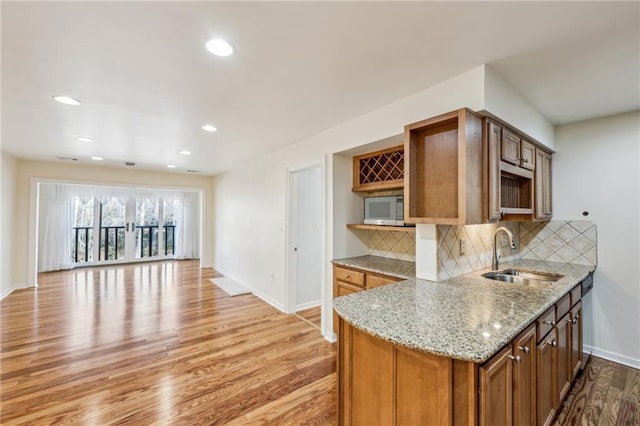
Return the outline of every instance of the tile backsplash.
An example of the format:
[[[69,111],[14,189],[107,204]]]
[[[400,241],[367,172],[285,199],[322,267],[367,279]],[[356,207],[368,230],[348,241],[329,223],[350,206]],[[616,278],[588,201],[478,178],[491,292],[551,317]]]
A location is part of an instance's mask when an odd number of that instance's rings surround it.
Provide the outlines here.
[[[369,251],[371,255],[416,262],[415,247],[415,233],[410,232],[392,231],[387,231],[369,230]]]
[[[559,262],[567,262],[585,265],[597,265],[597,232],[596,225],[590,221],[577,220],[573,221],[520,222],[520,237],[521,245],[519,254],[521,258],[539,260]]]
[[[493,250],[493,233],[500,226],[504,226],[513,233],[517,248],[519,245],[518,239],[519,229],[518,223],[510,222],[501,222],[497,224],[469,225],[465,226],[437,225],[438,251],[438,281],[445,280],[460,275],[487,268],[491,266]],[[510,260],[517,256],[517,249],[499,247],[498,252],[501,260]],[[460,253],[460,239],[465,241],[464,254]],[[501,233],[498,238],[501,242]]]
[[[570,221],[528,222],[500,222],[496,224],[470,225],[465,226],[437,225],[438,282],[460,275],[491,267],[493,248],[493,232],[500,226],[504,226],[513,233],[517,248],[499,247],[498,251],[501,261],[514,260],[518,258],[592,265],[597,265],[597,238],[596,225],[590,221]],[[372,255],[416,262],[415,234],[410,232],[370,230],[369,235],[369,251]],[[460,239],[465,241],[464,254],[460,253]],[[499,245],[503,234],[498,237]]]

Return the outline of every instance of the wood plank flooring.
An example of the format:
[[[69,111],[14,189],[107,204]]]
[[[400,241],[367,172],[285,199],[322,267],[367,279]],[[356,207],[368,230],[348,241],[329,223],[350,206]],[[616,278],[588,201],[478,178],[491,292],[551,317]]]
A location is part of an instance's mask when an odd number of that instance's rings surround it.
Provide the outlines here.
[[[316,327],[319,330],[321,330],[321,307],[317,306],[296,312],[296,316]]]
[[[595,357],[591,357],[585,369],[577,379],[561,407],[554,423],[555,426],[574,425],[597,425],[636,426],[640,425],[640,370],[624,366],[610,361]]]
[[[319,312],[303,312],[304,321],[297,316],[283,314],[252,295],[229,297],[208,280],[217,274],[212,270],[200,270],[193,261],[170,261],[42,274],[39,288],[17,291],[0,302],[0,425],[76,424],[117,425],[173,424],[184,425],[214,424],[261,425],[336,424],[336,401],[335,346],[325,341],[312,323],[319,319]],[[640,371],[593,357],[584,372],[580,375],[556,418],[555,425],[640,425]]]
[[[42,274],[39,288],[17,291],[0,302],[1,338],[0,423],[4,425],[63,424],[267,424],[333,423],[336,417],[335,346],[323,339],[318,330],[293,315],[282,314],[253,295],[229,297],[208,280],[216,274],[211,270],[200,270],[194,261],[171,261],[122,266],[115,266]]]

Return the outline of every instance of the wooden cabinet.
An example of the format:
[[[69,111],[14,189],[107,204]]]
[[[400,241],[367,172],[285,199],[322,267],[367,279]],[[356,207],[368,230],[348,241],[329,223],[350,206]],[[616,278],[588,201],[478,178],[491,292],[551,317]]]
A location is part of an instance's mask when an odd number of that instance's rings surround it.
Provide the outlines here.
[[[407,349],[377,338],[339,319],[338,368],[339,424],[432,425],[504,425],[527,426],[552,424],[559,407],[575,376],[581,355],[580,318],[581,304],[579,285],[552,306],[508,344],[482,365]]]
[[[511,345],[506,347],[480,368],[480,425],[508,425],[535,426],[536,396],[536,327],[533,323],[513,341]]]
[[[514,371],[513,402],[513,424],[521,426],[535,426],[536,417],[536,376],[537,372],[536,365],[536,325],[532,324],[514,340],[512,350],[515,357]]]
[[[395,189],[402,189],[404,185],[404,145],[394,147],[353,157],[353,191],[375,191]]]
[[[405,164],[404,219],[406,223],[425,223],[458,225],[483,223],[483,151],[482,120],[478,115],[467,109],[462,109],[405,126],[405,141],[404,146]]]
[[[486,141],[486,146],[484,152],[484,162],[486,166],[484,187],[485,195],[487,220],[530,220],[533,213],[534,193],[534,173],[532,168],[535,164],[535,146],[521,138],[506,126],[485,118],[484,130]]]
[[[536,157],[535,154],[535,146],[531,143],[523,139],[508,128],[504,128],[502,135],[501,156],[501,160],[514,165],[530,170],[535,170]]]
[[[512,425],[513,397],[513,361],[512,348],[508,346],[492,357],[490,361],[480,369],[480,413],[479,417],[481,426],[489,426]]]
[[[345,425],[430,425],[474,424],[476,420],[472,407],[454,412],[453,407],[457,400],[462,406],[476,387],[474,364],[402,348],[374,337],[339,319],[338,384],[338,424]]]
[[[485,179],[486,197],[488,204],[488,212],[487,221],[500,220],[502,215],[501,210],[501,200],[500,195],[501,191],[500,182],[500,164],[502,131],[502,127],[491,121],[485,119],[486,136],[487,142],[485,163],[487,164]]]
[[[559,407],[561,402],[565,397],[568,392],[571,385],[570,368],[571,340],[571,322],[569,312],[559,320],[556,326],[556,338],[557,344],[555,348],[556,352],[556,362],[557,368],[555,400],[555,405],[556,411]]]
[[[333,265],[333,297],[338,297],[394,283],[403,280],[399,278],[382,275],[355,268]],[[334,310],[333,317],[333,328],[334,332],[338,333],[338,316]]]
[[[556,414],[556,403],[555,399],[556,389],[556,378],[557,370],[555,345],[557,345],[555,330],[551,330],[538,344],[536,349],[537,355],[537,387],[536,391],[537,401],[537,424],[546,426],[551,424]]]
[[[535,171],[535,220],[550,220],[552,217],[552,184],[551,180],[552,172],[552,163],[551,154],[543,150],[536,148],[537,167]]]
[[[571,319],[571,344],[570,367],[570,378],[572,382],[579,372],[582,366],[582,305],[579,300],[572,308],[570,313]]]

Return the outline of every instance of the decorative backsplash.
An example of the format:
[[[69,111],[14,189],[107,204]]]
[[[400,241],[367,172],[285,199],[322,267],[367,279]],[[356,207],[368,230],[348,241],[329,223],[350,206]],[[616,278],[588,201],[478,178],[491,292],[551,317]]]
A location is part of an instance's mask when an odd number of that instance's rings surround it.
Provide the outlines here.
[[[574,263],[584,265],[597,265],[597,231],[596,226],[593,222],[580,220],[574,221],[553,221],[546,222],[520,222],[520,257],[526,259]]]
[[[411,232],[369,230],[369,248],[371,256],[372,255],[414,262],[416,261],[415,248],[415,234]]]
[[[438,281],[445,280],[460,275],[487,268],[491,266],[493,249],[493,233],[500,226],[504,226],[513,233],[517,248],[519,245],[519,224],[514,222],[501,222],[497,224],[469,225],[465,226],[437,225],[438,251]],[[501,260],[511,260],[517,256],[517,249],[499,247],[498,254]],[[465,241],[464,254],[460,253],[460,239]],[[498,238],[500,243],[502,234]]]

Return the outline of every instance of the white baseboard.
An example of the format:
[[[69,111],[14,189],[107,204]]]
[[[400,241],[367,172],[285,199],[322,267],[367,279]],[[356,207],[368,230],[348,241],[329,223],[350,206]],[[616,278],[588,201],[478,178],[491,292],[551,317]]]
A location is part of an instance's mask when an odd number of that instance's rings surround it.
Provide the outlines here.
[[[0,294],[0,300],[1,300],[8,296],[16,290],[29,288],[36,287],[36,286],[25,284],[21,285],[19,285],[6,290],[1,293]]]
[[[323,332],[322,334],[324,338],[328,341],[332,343],[335,343],[337,340],[337,336],[334,332],[330,331],[328,332]]]
[[[0,293],[0,300],[4,299],[6,297],[11,294],[14,290],[17,290],[14,288],[10,288]]]
[[[637,369],[640,369],[640,359],[636,359],[623,355],[604,350],[598,348],[592,347],[592,354],[597,357],[605,359],[624,365]]]
[[[308,302],[297,305],[296,306],[296,312],[307,309],[319,306],[321,306],[322,302],[321,300],[317,300],[309,302]]]
[[[252,294],[253,294],[275,308],[284,313],[286,313],[283,305],[279,303],[269,296],[258,290],[253,286],[224,271],[224,269],[214,265],[213,268],[218,272],[222,274],[226,277],[230,278],[242,285],[251,290]]]

